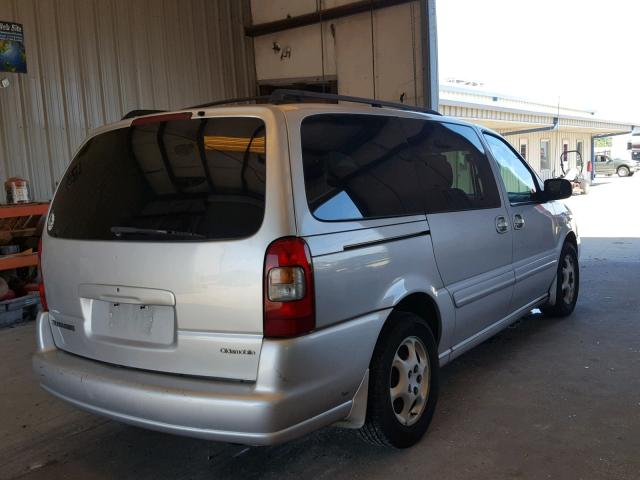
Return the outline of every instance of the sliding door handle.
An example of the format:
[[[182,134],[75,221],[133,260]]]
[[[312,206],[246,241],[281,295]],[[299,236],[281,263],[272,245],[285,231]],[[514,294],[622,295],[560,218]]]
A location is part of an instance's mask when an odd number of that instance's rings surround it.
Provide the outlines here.
[[[525,225],[525,221],[521,214],[516,214],[513,220],[513,224],[514,230],[518,230],[522,229]]]
[[[495,218],[495,223],[496,231],[501,234],[506,233],[509,229],[509,223],[507,219],[503,216],[499,216]]]

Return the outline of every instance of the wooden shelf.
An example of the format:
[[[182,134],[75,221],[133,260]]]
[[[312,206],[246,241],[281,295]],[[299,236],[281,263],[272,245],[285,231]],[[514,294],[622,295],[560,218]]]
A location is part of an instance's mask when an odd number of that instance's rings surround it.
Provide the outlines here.
[[[49,204],[47,203],[28,203],[26,204],[4,205],[0,205],[0,219],[18,217],[24,217],[40,215],[44,215],[48,212]]]
[[[8,270],[25,267],[38,265],[38,256],[37,252],[23,255],[18,255],[0,256],[0,271]]]
[[[0,205],[0,238],[3,244],[13,241],[14,237],[36,236],[39,228],[37,224],[41,221],[41,217],[47,213],[49,207],[49,203],[25,203],[27,204],[4,205]],[[17,254],[0,256],[0,271],[33,266],[38,266],[38,254],[37,253]]]

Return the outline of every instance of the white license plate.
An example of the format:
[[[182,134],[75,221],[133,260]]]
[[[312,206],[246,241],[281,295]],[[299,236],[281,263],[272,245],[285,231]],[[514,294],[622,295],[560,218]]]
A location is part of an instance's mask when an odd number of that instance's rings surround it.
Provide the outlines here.
[[[94,300],[92,304],[91,317],[91,331],[93,335],[129,342],[139,342],[166,345],[173,343],[175,335],[175,321],[174,308],[170,306],[144,305],[121,303],[116,303]]]

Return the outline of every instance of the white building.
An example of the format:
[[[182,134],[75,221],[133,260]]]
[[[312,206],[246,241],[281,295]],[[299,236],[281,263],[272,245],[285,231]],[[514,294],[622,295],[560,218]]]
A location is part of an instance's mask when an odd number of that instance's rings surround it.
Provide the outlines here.
[[[565,151],[580,151],[585,165],[592,160],[594,138],[631,132],[635,126],[627,122],[606,120],[597,116],[594,111],[514,97],[492,92],[479,88],[447,84],[440,85],[440,110],[443,114],[459,117],[485,126],[503,134],[540,174],[545,179],[560,174],[560,158]],[[570,164],[575,165],[577,155],[570,152],[567,156]]]

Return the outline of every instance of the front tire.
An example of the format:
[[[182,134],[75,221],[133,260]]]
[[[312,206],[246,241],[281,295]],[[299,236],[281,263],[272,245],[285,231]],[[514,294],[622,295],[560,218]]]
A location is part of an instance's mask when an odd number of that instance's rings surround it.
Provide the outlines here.
[[[565,317],[571,314],[575,308],[578,299],[580,278],[578,258],[576,247],[571,243],[565,242],[561,253],[557,271],[556,284],[556,300],[555,305],[548,305],[542,308],[543,313],[549,316],[556,317]]]
[[[624,166],[620,166],[617,170],[617,173],[619,177],[626,177],[630,175],[630,171],[628,167]]]
[[[590,189],[590,182],[586,180],[582,180],[580,186],[581,186],[581,190],[584,195],[588,194]]]
[[[420,317],[406,312],[395,312],[389,320],[390,324],[382,333],[375,348],[370,365],[370,378],[366,421],[360,432],[363,438],[370,443],[377,445],[398,448],[407,448],[418,442],[427,430],[434,414],[438,395],[439,362],[436,343],[432,332]]]

